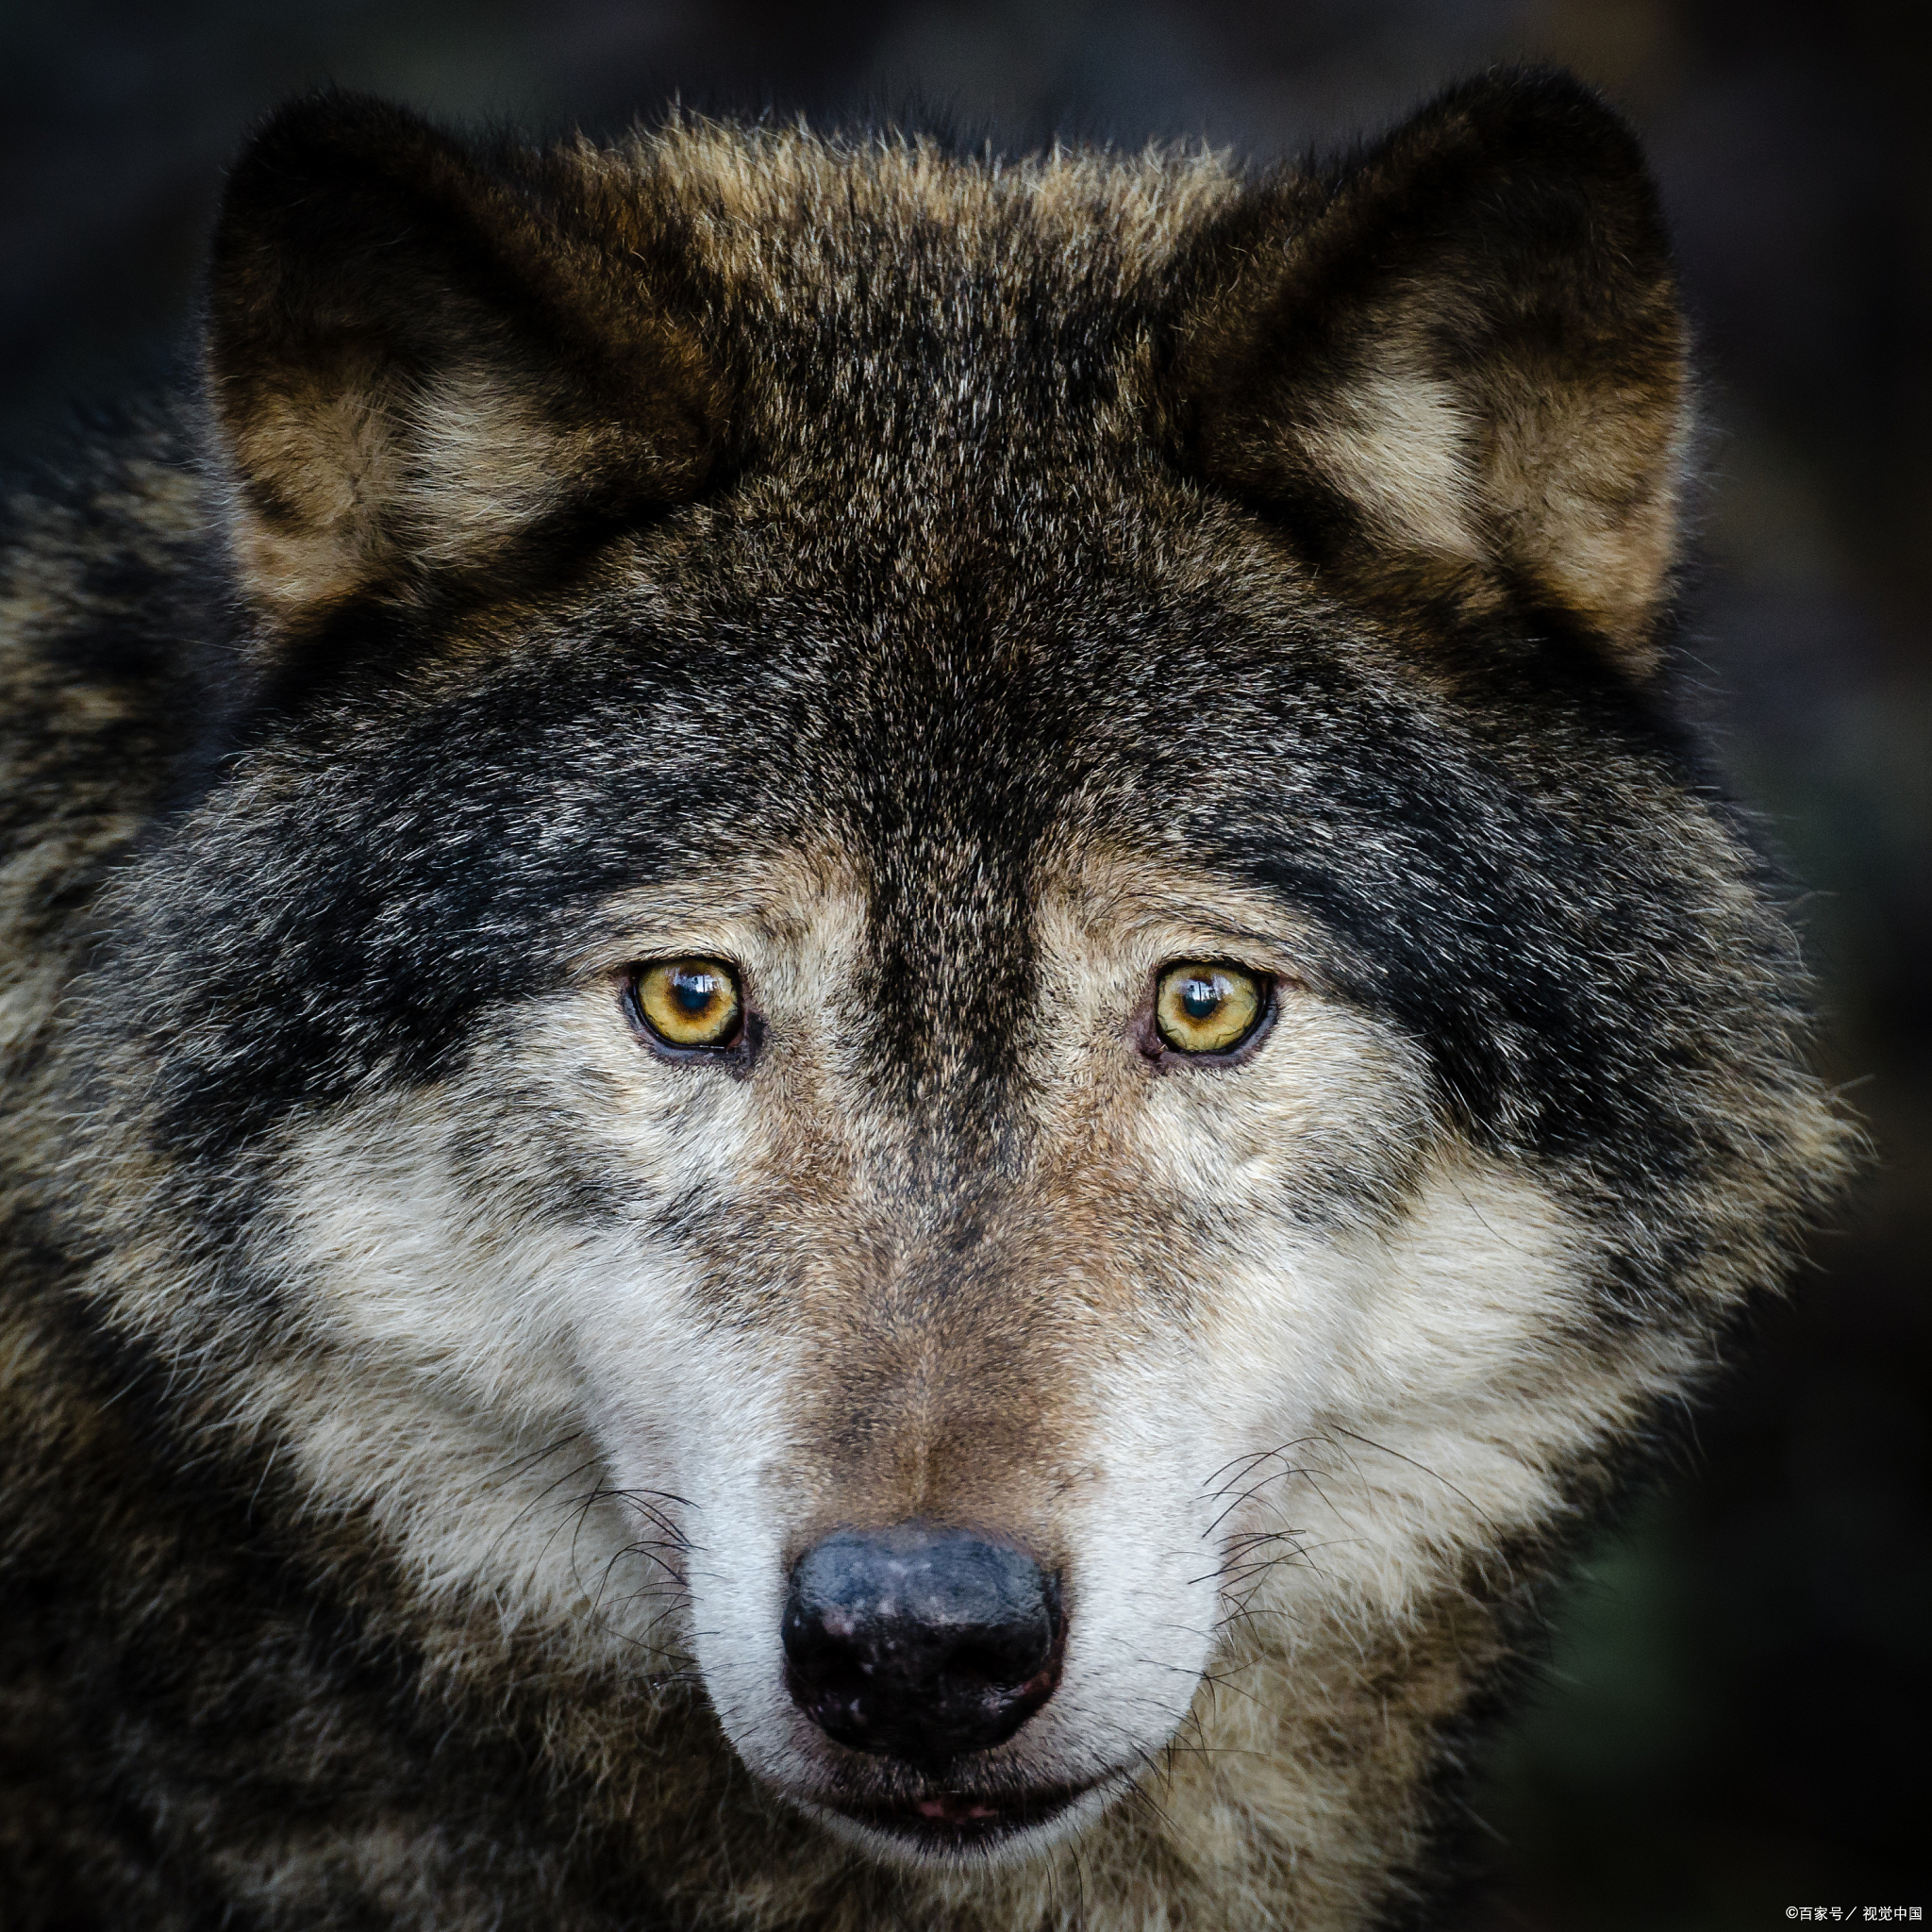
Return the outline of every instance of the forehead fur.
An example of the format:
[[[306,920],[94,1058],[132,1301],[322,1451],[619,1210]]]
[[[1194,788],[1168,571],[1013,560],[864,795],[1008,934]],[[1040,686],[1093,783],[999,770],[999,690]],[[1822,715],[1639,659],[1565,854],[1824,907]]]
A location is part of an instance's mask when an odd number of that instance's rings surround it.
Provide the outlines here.
[[[782,261],[822,288],[858,291],[851,262],[854,239],[865,236],[884,255],[939,228],[978,249],[1008,287],[1037,284],[1045,273],[1077,271],[1108,256],[1128,271],[1151,269],[1206,217],[1226,205],[1238,187],[1223,156],[1152,148],[1136,157],[1065,148],[1019,159],[958,157],[927,137],[824,138],[800,126],[747,128],[683,116],[614,150],[584,143],[575,152],[582,165],[620,195],[640,182],[697,214],[699,242],[719,271],[734,281],[762,280]],[[1034,238],[1063,245],[1044,256],[1013,246],[1017,221],[1026,222]]]
[[[955,157],[926,139],[824,140],[799,129],[745,129],[687,120],[616,150],[576,149],[575,159],[614,216],[680,237],[703,338],[724,348],[741,413],[736,427],[748,464],[817,471],[828,490],[866,491],[868,511],[915,507],[929,527],[992,516],[1003,484],[1041,477],[1108,448],[1115,461],[1145,434],[1156,399],[1145,382],[1159,318],[1173,305],[1174,256],[1241,192],[1221,157],[1154,150],[1137,158],[1066,152],[1013,162]]]

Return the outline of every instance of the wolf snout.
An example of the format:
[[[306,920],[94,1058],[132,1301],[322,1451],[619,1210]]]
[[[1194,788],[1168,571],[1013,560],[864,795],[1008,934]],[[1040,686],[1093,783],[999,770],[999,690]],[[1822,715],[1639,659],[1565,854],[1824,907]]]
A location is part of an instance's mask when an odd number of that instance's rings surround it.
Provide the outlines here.
[[[789,1692],[804,1713],[839,1743],[931,1768],[1009,1739],[1052,1696],[1059,1682],[1066,1626],[1058,1580],[1017,1547],[961,1530],[914,1522],[879,1530],[834,1532],[807,1552],[793,1568],[782,1626]]]

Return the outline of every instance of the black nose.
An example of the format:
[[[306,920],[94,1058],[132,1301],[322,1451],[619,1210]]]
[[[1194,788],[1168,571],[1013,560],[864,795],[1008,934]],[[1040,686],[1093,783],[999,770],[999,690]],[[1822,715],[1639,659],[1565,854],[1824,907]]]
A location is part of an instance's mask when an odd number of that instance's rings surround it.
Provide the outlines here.
[[[833,1739],[856,1748],[931,1766],[997,1744],[1016,1732],[1053,1694],[1059,1678],[1064,1632],[1058,1583],[1019,1549],[954,1529],[912,1522],[876,1532],[836,1531],[807,1553],[793,1569],[783,1624],[788,1688],[798,1706]]]

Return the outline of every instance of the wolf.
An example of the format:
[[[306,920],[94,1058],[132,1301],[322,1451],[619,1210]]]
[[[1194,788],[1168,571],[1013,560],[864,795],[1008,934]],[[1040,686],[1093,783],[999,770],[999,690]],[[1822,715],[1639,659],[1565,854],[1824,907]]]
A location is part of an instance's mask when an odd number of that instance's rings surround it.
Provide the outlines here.
[[[3,1824],[8,1925],[78,1927],[1350,1928],[1442,1924],[1463,1892],[1470,1772],[1576,1541],[1654,1466],[1671,1422],[1836,1196],[1851,1132],[1806,1063],[1809,992],[1779,885],[1680,717],[1681,525],[1695,434],[1686,332],[1657,196],[1627,126],[1562,73],[1497,71],[1333,162],[1257,172],[1204,152],[969,154],[929,139],[673,117],[617,144],[471,142],[360,97],[316,95],[273,117],[234,168],[212,242],[197,373],[103,417],[10,494],[5,560]]]

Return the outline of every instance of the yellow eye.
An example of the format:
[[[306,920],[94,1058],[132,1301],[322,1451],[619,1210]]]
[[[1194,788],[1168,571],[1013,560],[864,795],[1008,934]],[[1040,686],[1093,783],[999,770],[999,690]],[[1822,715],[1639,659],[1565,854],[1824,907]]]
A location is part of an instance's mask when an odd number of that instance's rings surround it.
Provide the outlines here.
[[[1165,968],[1158,978],[1156,1000],[1156,1024],[1163,1042],[1189,1055],[1226,1052],[1244,1041],[1257,1025],[1264,1010],[1264,986],[1258,978],[1238,967],[1187,960]]]
[[[723,962],[703,958],[681,958],[657,962],[638,969],[633,982],[637,1008],[649,1030],[667,1045],[687,1048],[717,1048],[732,1045],[741,1029],[741,1003],[735,973]]]

